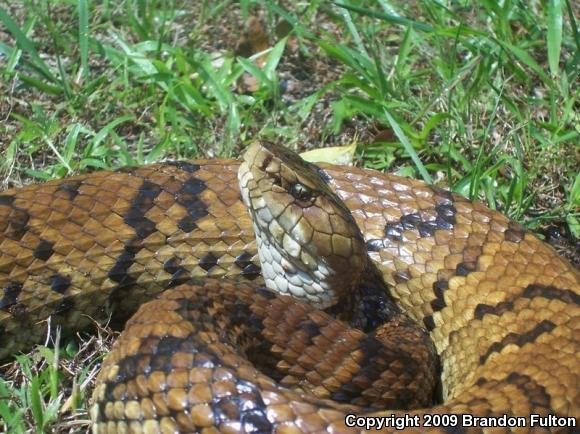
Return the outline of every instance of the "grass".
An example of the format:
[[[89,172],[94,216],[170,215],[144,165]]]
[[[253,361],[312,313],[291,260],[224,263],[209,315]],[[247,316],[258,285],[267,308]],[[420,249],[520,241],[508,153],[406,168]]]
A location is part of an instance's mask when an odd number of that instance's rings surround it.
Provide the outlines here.
[[[572,0],[528,1],[351,1],[329,2],[217,1],[121,0],[98,2],[85,0],[23,1],[0,4],[0,171],[5,186],[68,176],[78,172],[143,164],[170,158],[233,157],[254,138],[267,138],[301,150],[357,142],[356,164],[424,179],[483,202],[542,234],[545,228],[554,227],[574,238],[580,235],[580,91],[580,34]],[[17,361],[19,375],[9,376],[10,367],[5,367],[0,385],[0,414],[9,432],[74,432],[87,428],[69,421],[74,405],[59,413],[74,382],[85,385],[89,370],[66,376],[62,372],[69,358],[45,351]],[[243,30],[251,15],[259,16],[264,25],[263,34]],[[239,82],[250,79],[256,84],[253,92],[242,91]],[[243,44],[251,46],[250,59],[241,56]],[[79,407],[87,401],[80,390]]]
[[[56,338],[48,342],[50,346],[40,345],[27,354],[16,355],[15,360],[0,367],[0,431],[14,434],[54,432],[73,433],[90,431],[90,419],[88,412],[90,393],[102,359],[108,352],[115,336],[109,329],[97,327],[98,332],[93,336],[81,336],[76,340],[69,340],[64,347],[60,347],[59,331],[55,332]]]

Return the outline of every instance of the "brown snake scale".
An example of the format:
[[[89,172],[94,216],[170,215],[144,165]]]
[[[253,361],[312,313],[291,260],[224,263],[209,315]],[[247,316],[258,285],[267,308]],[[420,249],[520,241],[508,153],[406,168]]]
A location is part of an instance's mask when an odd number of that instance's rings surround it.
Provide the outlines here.
[[[114,172],[100,172],[0,192],[0,360],[44,340],[47,317],[69,334],[110,318],[123,324],[138,308],[103,365],[93,398],[93,432],[328,433],[359,432],[361,428],[345,426],[345,415],[468,414],[480,416],[529,415],[580,417],[580,273],[548,246],[499,213],[461,197],[417,181],[358,168],[321,165],[319,172],[348,208],[361,231],[368,254],[394,299],[422,329],[396,313],[388,324],[366,334],[312,306],[264,290],[251,216],[240,199],[237,175],[240,163],[230,160],[203,160],[157,164]],[[336,235],[338,216],[321,214],[318,197],[313,205],[305,204],[300,190],[296,200],[310,217],[314,229],[307,243],[327,243],[331,254],[354,248],[354,242]],[[433,397],[434,380],[428,375],[437,365],[426,337],[428,332],[440,361],[442,403],[422,410]],[[270,147],[256,144],[252,149],[266,173],[273,167]],[[482,428],[417,428],[408,432],[480,432]],[[281,170],[282,186],[288,177],[302,182],[319,177]],[[513,432],[541,432],[546,429],[528,427]],[[572,432],[575,428],[552,428],[552,432]],[[489,432],[509,432],[510,428],[497,428]],[[416,410],[382,410],[394,407]]]

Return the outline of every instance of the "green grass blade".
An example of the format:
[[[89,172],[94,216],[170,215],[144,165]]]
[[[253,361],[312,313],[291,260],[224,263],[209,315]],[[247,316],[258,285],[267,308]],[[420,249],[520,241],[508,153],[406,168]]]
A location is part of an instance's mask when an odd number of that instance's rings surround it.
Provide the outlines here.
[[[335,58],[351,68],[363,76],[366,82],[374,84],[375,77],[373,76],[375,65],[368,57],[341,44],[335,43],[331,43],[324,41],[320,41],[319,46],[325,50],[328,55]]]
[[[281,59],[285,49],[287,41],[287,36],[278,41],[274,47],[273,47],[268,55],[266,62],[263,68],[264,73],[270,80],[274,79],[274,73]]]
[[[290,107],[290,111],[297,113],[302,122],[309,116],[313,108],[323,95],[335,88],[338,82],[331,82],[310,95],[298,101],[291,106]]]
[[[269,80],[264,71],[260,68],[252,61],[242,57],[237,57],[236,61],[237,60],[244,70],[256,78],[262,83],[268,82]]]
[[[28,389],[28,403],[37,427],[37,432],[41,432],[45,422],[44,414],[43,409],[42,398],[40,388],[40,380],[38,376],[34,375],[31,379],[30,385]]]
[[[550,84],[551,81],[546,74],[540,65],[531,57],[527,51],[521,48],[506,42],[499,40],[494,40],[501,46],[516,57],[520,61],[534,71],[546,84]]]
[[[67,172],[67,174],[72,172],[72,169],[69,164],[63,157],[60,153],[52,139],[47,135],[48,134],[43,133],[43,139],[45,143],[53,152],[60,163],[66,168]]]
[[[453,117],[449,113],[441,112],[442,113],[437,113],[430,117],[425,124],[422,129],[419,135],[419,139],[424,142],[426,142],[432,130],[438,126],[441,123],[446,120],[453,120]]]
[[[10,73],[14,73],[22,59],[24,64],[30,64],[27,60],[22,58],[22,51],[21,49],[9,47],[9,46],[0,42],[0,53],[4,54],[7,58],[5,65],[2,69],[6,72]],[[30,32],[35,23],[35,20],[29,20],[21,31],[26,35]]]
[[[550,0],[548,6],[548,20],[547,45],[549,66],[552,76],[557,76],[562,42],[562,25],[563,21],[562,18],[563,4],[561,0]]]
[[[395,65],[395,70],[398,76],[402,76],[404,71],[404,67],[408,62],[409,54],[411,50],[413,44],[413,40],[414,34],[412,25],[408,27],[404,35],[402,43],[400,45],[397,58]]]
[[[42,81],[29,76],[25,74],[19,74],[18,78],[30,86],[34,87],[43,92],[54,95],[61,95],[65,90],[61,87],[51,85]]]
[[[129,121],[134,120],[134,115],[124,115],[112,121],[103,127],[94,137],[92,141],[93,143],[93,148],[98,148],[103,140],[119,125],[125,122]]]
[[[88,52],[89,48],[88,38],[89,32],[88,7],[88,0],[79,0],[78,3],[79,25],[79,43],[81,63],[83,82],[88,81],[89,77]]]
[[[576,47],[574,58],[571,64],[572,69],[578,76],[578,71],[580,63],[580,31],[578,30],[578,26],[575,19],[574,14],[570,0],[566,0],[567,10],[570,22],[570,26],[573,34]]]
[[[577,174],[573,185],[571,189],[569,201],[573,208],[574,207],[580,207],[580,173],[578,174]]]
[[[435,31],[433,27],[427,24],[421,23],[410,19],[389,14],[381,12],[377,12],[351,5],[348,5],[343,3],[333,2],[336,6],[350,10],[369,17],[376,18],[398,25],[411,26],[418,30],[426,32],[430,32]]]
[[[220,81],[216,78],[218,75],[209,58],[201,62],[197,62],[192,59],[188,60],[203,79],[206,85],[218,102],[222,112],[225,112],[229,106],[234,101],[234,97],[227,83]]]
[[[306,38],[314,38],[315,36],[312,32],[297,19],[293,14],[288,12],[283,8],[276,3],[280,2],[275,2],[270,0],[266,2],[268,9],[275,13],[281,17],[286,21],[291,24],[293,29],[298,36],[302,36]]]
[[[14,22],[5,10],[0,7],[0,21],[3,22],[6,27],[14,37],[17,43],[22,49],[28,53],[35,62],[35,66],[39,69],[46,78],[53,82],[58,82],[57,78],[52,73],[46,63],[42,60],[32,42],[20,29],[16,22]]]
[[[0,377],[0,429],[5,430],[2,432],[8,432],[16,434],[20,434],[25,432],[25,427],[23,419],[24,410],[21,405],[17,392],[12,389],[12,386]]]
[[[143,74],[148,76],[156,74],[158,72],[153,62],[144,55],[128,45],[119,35],[112,31],[110,31],[109,34],[119,46],[125,54],[125,56],[141,70]],[[162,88],[167,89],[163,84]]]
[[[65,161],[67,161],[69,165],[74,155],[75,150],[77,146],[78,142],[79,133],[80,133],[82,129],[82,125],[77,123],[78,124],[73,124],[68,133],[64,141],[64,147],[62,155]]]
[[[386,109],[383,109],[385,117],[393,129],[394,132],[401,142],[404,148],[413,161],[423,180],[429,184],[433,184],[433,181],[420,159],[412,145],[400,126],[392,116]]]
[[[59,74],[59,81],[67,98],[72,98],[72,92],[65,68],[63,67],[62,56],[65,55],[66,51],[59,43],[61,40],[60,32],[56,29],[55,22],[52,17],[51,6],[51,2],[46,2],[46,15],[43,21],[49,33]]]
[[[574,215],[573,211],[580,209],[580,174],[577,174],[574,181],[570,191],[568,203],[570,207],[571,212],[567,215],[566,219],[568,223],[570,229],[572,233],[576,238],[580,238],[580,222],[578,218]]]
[[[344,21],[357,47],[359,52],[364,53],[368,57],[369,57],[357,28],[354,23],[347,7],[341,7],[341,12]]]

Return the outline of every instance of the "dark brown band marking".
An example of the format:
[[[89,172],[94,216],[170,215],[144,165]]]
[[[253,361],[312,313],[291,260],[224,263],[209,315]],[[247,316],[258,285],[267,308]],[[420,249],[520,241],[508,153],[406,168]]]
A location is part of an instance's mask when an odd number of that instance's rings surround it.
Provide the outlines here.
[[[400,218],[400,223],[403,229],[406,230],[412,230],[417,228],[420,223],[422,223],[422,219],[420,215],[415,213],[404,215]]]
[[[402,233],[403,229],[401,224],[399,223],[387,223],[384,229],[384,234],[385,238],[387,238],[393,241],[402,241]]]
[[[201,268],[208,272],[214,267],[218,264],[218,262],[219,258],[214,255],[214,254],[210,252],[201,258],[200,258],[198,263]]]
[[[267,418],[266,414],[267,408],[261,397],[257,388],[252,383],[252,395],[248,392],[240,393],[242,397],[230,397],[221,399],[211,406],[217,426],[228,426],[229,423],[237,426],[239,421],[243,427],[241,432],[264,434],[274,432],[274,427]],[[235,388],[240,391],[239,382]],[[242,389],[247,390],[247,386]]]
[[[448,288],[448,280],[439,280],[434,282],[432,286],[435,297],[430,303],[433,313],[443,310],[447,306],[444,297],[444,293]],[[427,330],[430,331],[434,330],[435,326],[433,314],[424,317],[423,322]]]
[[[200,166],[197,164],[192,163],[187,161],[168,161],[164,163],[178,168],[188,173],[193,173],[199,170]]]
[[[132,227],[135,232],[135,236],[126,242],[123,250],[116,262],[109,272],[108,277],[119,285],[109,296],[110,301],[114,301],[116,297],[122,297],[116,292],[120,288],[127,287],[133,285],[136,281],[135,277],[128,274],[129,268],[133,265],[136,255],[142,248],[142,240],[146,238],[156,231],[155,223],[146,217],[146,213],[153,208],[155,199],[161,192],[161,187],[158,185],[149,181],[144,181],[140,187],[138,193],[124,218],[124,223]]]
[[[33,256],[38,259],[45,261],[51,257],[54,252],[53,248],[54,244],[48,241],[42,239],[37,246],[33,252]]]
[[[113,281],[118,283],[120,287],[132,285],[136,280],[132,277],[128,275],[128,270],[134,262],[135,256],[141,249],[138,238],[134,238],[127,241],[122,251],[114,265],[108,273],[108,277]]]
[[[441,311],[446,305],[444,298],[444,291],[448,289],[448,281],[438,281],[434,282],[432,286],[435,297],[430,304],[433,312]]]
[[[14,196],[4,195],[0,195],[0,206],[5,206],[12,207],[14,200]]]
[[[349,381],[341,384],[340,388],[330,394],[330,399],[343,403],[354,403],[363,396],[362,393],[367,389],[371,389],[376,381],[380,380],[385,372],[390,372],[394,375],[402,378],[407,375],[411,375],[419,369],[417,363],[412,356],[399,349],[395,355],[388,352],[380,341],[372,334],[367,334],[363,339],[358,342],[357,349],[362,352],[363,357],[358,363],[359,368]],[[407,409],[414,402],[415,398],[411,391],[398,390],[396,401],[390,402],[387,405],[391,408]]]
[[[448,280],[437,280],[432,286],[435,297],[430,303],[433,313],[443,310],[446,306],[444,295],[444,293],[448,288]],[[477,270],[477,262],[462,262],[457,265],[455,272],[456,276],[466,276],[470,273]],[[435,327],[434,321],[432,315],[424,317],[423,322],[426,328],[431,332]]]
[[[321,331],[320,325],[315,323],[311,321],[307,321],[300,325],[299,329],[305,333],[307,345],[312,345],[315,337],[320,335]]]
[[[434,330],[435,328],[435,324],[434,319],[432,315],[428,315],[423,318],[423,322],[425,326],[425,327],[429,332]]]
[[[514,222],[510,222],[507,229],[504,234],[506,240],[516,243],[520,242],[524,239],[525,235],[525,231],[523,227],[519,224]]]
[[[539,384],[531,377],[513,372],[514,373],[509,374],[505,381],[510,384],[517,386],[521,390],[523,395],[527,397],[534,406],[546,409],[551,409],[551,399],[550,395],[545,388]],[[537,408],[533,409],[537,411]]]
[[[54,313],[60,315],[67,313],[75,307],[74,303],[68,295],[68,290],[71,285],[71,279],[67,276],[59,274],[54,274],[50,279],[50,286],[51,290],[60,294],[64,296],[63,297],[58,305],[54,308]]]
[[[456,270],[456,275],[461,276],[466,276],[470,273],[477,270],[477,262],[462,262],[457,265]]]
[[[437,214],[435,222],[438,229],[446,229],[451,230],[456,223],[456,216],[455,218],[457,212],[455,208],[452,203],[442,203],[436,205],[435,208]]]
[[[428,221],[424,221],[420,214],[414,213],[403,215],[398,222],[392,223],[387,223],[384,229],[384,234],[385,238],[395,241],[402,241],[402,235],[404,231],[411,230],[417,230],[421,237],[432,237],[436,230],[452,230],[456,222],[456,210],[452,203],[440,203],[435,206],[436,216],[435,220]]]
[[[160,186],[149,181],[144,181],[140,188],[137,195],[123,219],[124,223],[132,227],[135,231],[138,238],[143,239],[155,232],[155,223],[147,218],[145,215],[154,205],[154,200],[161,192],[161,188]]]
[[[535,412],[541,409],[552,409],[551,397],[544,386],[537,383],[532,377],[514,372],[512,372],[503,379],[498,381],[494,380],[489,380],[481,376],[475,383],[478,387],[483,387],[492,390],[497,390],[500,386],[511,385],[516,386],[529,402],[531,411]]]
[[[420,237],[432,237],[437,229],[441,229],[445,227],[439,225],[437,221],[430,221],[428,222],[422,222],[418,224],[417,228],[419,232]]]
[[[75,306],[75,304],[70,298],[66,297],[55,307],[55,309],[54,313],[60,315],[62,315],[70,311],[74,310]]]
[[[0,309],[7,311],[8,310],[17,303],[18,296],[19,296],[23,288],[22,283],[16,282],[9,282],[3,289],[3,296],[0,300]]]
[[[204,201],[199,198],[199,196],[207,187],[204,181],[194,177],[190,177],[183,185],[177,193],[175,197],[177,203],[182,206],[187,210],[187,215],[182,218],[178,223],[178,228],[187,233],[188,233],[197,228],[196,221],[208,215],[208,208]]]
[[[260,287],[256,290],[258,294],[267,300],[272,300],[277,297],[277,294],[273,292],[265,287]]]
[[[360,396],[362,391],[371,386],[373,382],[379,379],[384,372],[384,366],[380,366],[375,362],[383,349],[381,344],[373,334],[368,334],[362,340],[358,342],[358,350],[362,351],[363,356],[362,360],[358,363],[360,369],[354,374],[350,381],[343,383],[338,390],[332,392],[329,398],[337,402],[350,403],[354,399]],[[372,380],[364,385],[357,384],[356,380],[359,375],[365,375]]]
[[[71,281],[69,277],[60,274],[56,274],[51,277],[50,282],[50,289],[60,294],[65,295],[66,291],[71,287]]]
[[[28,229],[28,224],[30,217],[27,211],[17,207],[14,204],[15,196],[0,195],[0,206],[6,206],[12,209],[13,212],[8,221],[8,227],[5,232],[6,237],[19,242]]]
[[[219,319],[209,314],[207,307],[214,302],[213,297],[220,295],[216,293],[210,295],[200,294],[196,297],[179,299],[181,307],[176,312],[192,322],[196,330],[187,336],[174,336],[170,335],[158,336],[150,335],[141,339],[141,354],[137,356],[129,356],[119,361],[116,380],[105,385],[105,398],[110,401],[142,399],[139,393],[132,394],[131,390],[116,385],[133,381],[140,375],[146,376],[155,371],[168,374],[174,370],[173,361],[175,355],[180,353],[193,355],[189,368],[197,367],[219,369],[222,373],[229,372],[236,386],[232,392],[224,395],[212,394],[207,402],[211,407],[216,426],[233,423],[242,426],[245,432],[262,433],[272,432],[273,428],[267,417],[267,407],[262,399],[259,387],[252,382],[240,379],[236,374],[239,367],[236,363],[232,367],[222,359],[222,351],[206,341],[198,332],[205,330],[228,331],[226,338],[238,339],[245,340],[246,333],[261,335],[261,319],[251,312],[250,306],[240,300],[235,301],[228,298],[227,303],[234,301],[233,310],[227,316],[225,325],[221,322],[224,318]],[[100,413],[97,422],[105,420],[105,403],[101,401],[99,405]],[[179,419],[176,412],[174,420]],[[169,387],[166,383],[160,387]],[[216,303],[220,306],[223,300]],[[242,332],[235,332],[236,328]]]
[[[172,287],[185,282],[189,278],[189,273],[186,269],[182,267],[180,259],[176,257],[172,257],[165,262],[163,266],[164,270],[168,273],[172,275],[169,283],[167,287]]]
[[[326,312],[335,317],[341,317],[344,312],[345,306],[351,306],[350,310],[353,314],[348,321],[351,326],[359,329],[366,333],[373,331],[378,327],[390,321],[401,314],[401,310],[392,296],[386,288],[383,280],[379,273],[374,266],[368,266],[366,271],[363,274],[365,279],[359,285],[358,291],[353,292],[349,300],[344,301],[345,304],[339,303],[327,309]]]
[[[459,195],[454,195],[451,191],[443,189],[439,187],[435,186],[431,186],[431,190],[436,194],[436,198],[441,201],[438,203],[445,205],[450,205],[454,202],[458,200],[465,201],[469,200]]]
[[[560,300],[566,303],[580,305],[580,295],[579,295],[568,289],[562,289],[551,286],[533,284],[527,286],[523,291],[512,300],[501,302],[494,306],[483,304],[476,305],[474,315],[477,320],[482,320],[486,314],[499,316],[508,311],[512,310],[514,305],[514,301],[520,298],[525,298],[532,299],[538,297],[540,297],[552,300]]]
[[[222,398],[218,399],[211,404],[214,417],[216,421],[216,427],[225,424],[235,424],[239,421],[242,427],[242,432],[261,434],[270,433],[274,431],[274,427],[267,417],[267,407],[261,396],[259,389],[254,383],[238,379],[236,381],[236,388],[237,396]]]
[[[68,200],[72,202],[76,197],[79,193],[79,189],[82,184],[82,181],[62,181],[58,186],[56,192],[62,191],[68,196]]]
[[[368,251],[375,252],[382,250],[385,247],[384,242],[382,239],[371,239],[367,241],[366,242],[366,247]]]
[[[261,271],[260,267],[252,262],[252,255],[246,252],[243,252],[235,258],[235,262],[236,266],[242,270],[240,274],[246,278],[252,280],[259,276]]]
[[[534,342],[540,335],[551,332],[556,326],[552,321],[544,320],[536,325],[534,328],[524,333],[510,333],[503,338],[500,342],[495,342],[490,346],[485,354],[480,357],[480,365],[484,364],[491,354],[495,352],[501,352],[507,345],[514,344],[520,347],[524,346],[525,344]]]

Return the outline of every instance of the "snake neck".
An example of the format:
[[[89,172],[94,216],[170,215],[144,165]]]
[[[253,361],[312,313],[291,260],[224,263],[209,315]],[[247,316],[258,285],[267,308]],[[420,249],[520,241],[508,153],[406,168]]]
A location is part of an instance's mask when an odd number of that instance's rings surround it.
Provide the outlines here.
[[[377,327],[403,315],[394,298],[390,293],[389,286],[384,280],[381,274],[372,261],[368,261],[358,286],[355,290],[342,301],[327,309],[326,312],[342,320],[348,322],[351,326],[368,333],[374,331]]]

